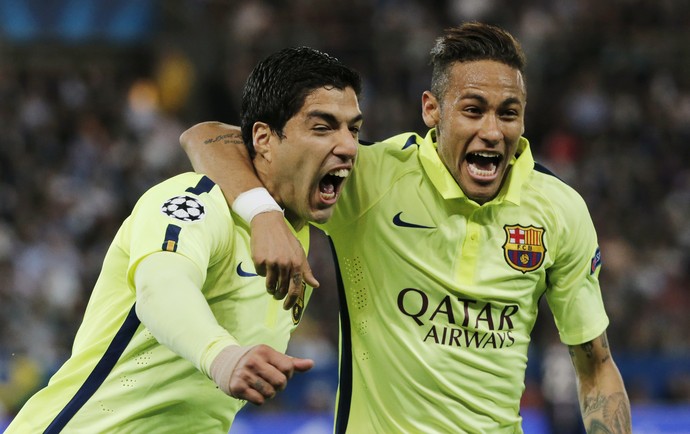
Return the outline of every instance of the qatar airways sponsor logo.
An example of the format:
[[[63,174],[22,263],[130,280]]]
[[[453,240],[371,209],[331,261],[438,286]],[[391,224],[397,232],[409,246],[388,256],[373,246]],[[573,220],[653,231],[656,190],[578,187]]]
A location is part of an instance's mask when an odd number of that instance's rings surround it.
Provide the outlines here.
[[[402,314],[408,317],[425,330],[423,341],[429,343],[458,347],[489,348],[497,349],[511,347],[515,342],[512,332],[515,327],[513,318],[519,310],[518,304],[510,304],[498,306],[488,302],[479,301],[467,298],[446,296],[439,300],[431,299],[428,294],[419,289],[413,288],[405,288],[399,292],[397,300],[398,308]]]

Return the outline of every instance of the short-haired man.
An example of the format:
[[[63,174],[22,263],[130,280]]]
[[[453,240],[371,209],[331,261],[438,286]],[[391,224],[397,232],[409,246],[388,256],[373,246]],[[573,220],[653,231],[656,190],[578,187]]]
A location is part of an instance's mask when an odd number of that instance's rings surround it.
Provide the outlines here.
[[[341,342],[340,381],[335,431],[357,433],[517,433],[522,432],[520,410],[529,341],[541,297],[545,295],[563,342],[569,347],[577,378],[582,417],[588,432],[631,432],[630,404],[619,372],[612,358],[605,332],[608,325],[598,282],[601,258],[594,227],[583,199],[574,190],[533,161],[528,141],[522,137],[527,96],[523,73],[525,58],[517,41],[503,29],[480,23],[467,23],[444,31],[431,52],[433,70],[431,89],[422,94],[422,115],[429,130],[425,137],[405,132],[376,145],[360,147],[355,173],[348,183],[330,221],[321,226],[332,240],[341,283]],[[206,168],[204,161],[217,154],[239,168],[242,164],[229,149],[197,147],[195,138],[215,135],[215,131],[199,129],[182,136],[183,144],[196,167]],[[275,239],[282,232],[279,226],[261,221],[252,236]],[[219,178],[229,202],[242,190]],[[288,274],[310,274],[299,260],[281,262],[297,264]],[[253,252],[259,263],[268,256],[259,249]]]
[[[207,176],[187,172],[167,180],[145,192],[119,230],[107,254],[74,343],[72,355],[44,388],[30,399],[8,427],[7,433],[56,433],[62,431],[92,433],[211,432],[226,434],[236,414],[247,401],[260,405],[284,388],[293,372],[309,370],[314,362],[283,354],[311,293],[310,287],[284,311],[282,303],[266,294],[264,278],[258,276],[252,264],[248,224],[230,210],[218,186]],[[260,62],[249,77],[243,96],[242,121],[246,144],[253,157],[253,167],[301,244],[300,249],[308,248],[308,221],[324,223],[330,216],[357,153],[358,132],[362,121],[358,100],[362,80],[357,73],[327,54],[304,47],[281,50]],[[267,209],[245,208],[236,210],[247,220]]]

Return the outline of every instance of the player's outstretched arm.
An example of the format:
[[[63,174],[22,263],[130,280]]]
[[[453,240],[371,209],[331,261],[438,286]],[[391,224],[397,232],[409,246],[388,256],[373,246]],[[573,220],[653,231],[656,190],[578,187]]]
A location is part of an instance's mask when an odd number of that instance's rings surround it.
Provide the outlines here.
[[[252,238],[251,242],[252,256],[257,273],[266,277],[267,291],[277,299],[285,298],[284,309],[290,309],[303,293],[302,280],[313,287],[318,287],[319,283],[314,277],[303,249],[286,224],[281,212],[261,212],[250,219]],[[233,206],[240,195],[254,189],[263,187],[254,171],[248,152],[242,141],[239,127],[217,122],[202,122],[186,130],[180,137],[180,143],[197,172],[204,173],[214,180],[221,188],[228,203]]]
[[[588,433],[632,433],[630,404],[621,375],[611,356],[605,331],[598,338],[580,345],[568,346],[575,369],[578,381],[578,392],[581,411],[585,428]]]
[[[214,315],[202,294],[203,277],[197,266],[183,255],[167,252],[158,252],[145,257],[136,268],[134,279],[137,300],[136,307],[137,316],[159,342],[190,362],[207,375],[228,395],[260,405],[284,388],[294,372],[302,372],[313,368],[313,360],[289,357],[265,345],[247,347],[239,346],[237,340],[218,324]]]
[[[304,372],[312,368],[315,363],[310,359],[294,358],[281,353],[266,345],[259,345],[251,347],[233,346],[225,348],[213,361],[210,371],[211,377],[223,392],[238,399],[243,399],[257,405],[262,405],[266,400],[274,397],[276,393],[285,389],[294,372]]]

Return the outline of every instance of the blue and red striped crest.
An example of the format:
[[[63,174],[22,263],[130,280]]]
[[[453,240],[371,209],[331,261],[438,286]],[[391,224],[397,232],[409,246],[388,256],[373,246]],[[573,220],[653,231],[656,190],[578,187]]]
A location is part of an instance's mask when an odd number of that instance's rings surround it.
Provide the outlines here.
[[[505,259],[511,267],[524,273],[535,270],[540,267],[544,260],[546,249],[543,238],[545,229],[532,226],[525,227],[518,225],[506,225],[504,227],[506,234],[506,240],[503,246]]]

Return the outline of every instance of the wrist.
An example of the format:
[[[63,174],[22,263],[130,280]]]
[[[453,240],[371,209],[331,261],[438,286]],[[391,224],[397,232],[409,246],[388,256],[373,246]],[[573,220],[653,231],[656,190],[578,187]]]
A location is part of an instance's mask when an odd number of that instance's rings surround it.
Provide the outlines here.
[[[210,369],[210,377],[219,387],[224,393],[231,396],[230,385],[232,375],[240,360],[243,356],[253,348],[252,346],[229,345],[218,354],[212,363]]]
[[[277,211],[283,213],[283,210],[265,188],[258,187],[242,193],[236,198],[232,205],[232,210],[242,218],[246,223],[250,224],[252,220],[256,215],[267,212]]]

